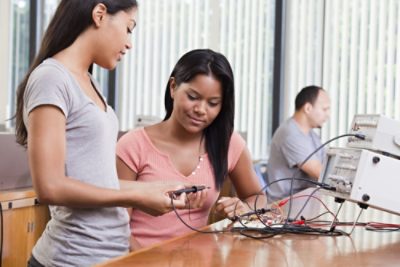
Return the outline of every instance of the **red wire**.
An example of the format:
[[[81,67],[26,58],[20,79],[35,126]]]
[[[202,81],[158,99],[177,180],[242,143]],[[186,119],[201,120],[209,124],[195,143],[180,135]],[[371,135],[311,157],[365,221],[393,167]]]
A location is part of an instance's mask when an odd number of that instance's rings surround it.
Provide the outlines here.
[[[292,196],[294,197],[291,199],[294,199],[302,197],[311,197],[319,201],[330,214],[334,216],[333,212],[331,211],[321,199],[313,195],[300,195],[296,196]],[[289,200],[290,199],[287,199],[280,201],[278,204],[279,207],[281,207],[285,205],[286,205]]]
[[[396,224],[377,222],[370,222],[366,223],[360,223],[355,226],[361,226],[378,229],[391,228],[399,228],[400,230],[400,224]],[[319,201],[324,207],[331,215],[335,216],[333,213],[326,205],[321,199],[313,195],[297,195],[299,196],[295,196],[291,199],[294,199],[304,197],[311,197]],[[289,199],[289,198],[279,202],[277,205],[278,207],[282,207],[288,203]],[[301,225],[305,224],[305,220],[299,220],[292,222],[292,224]],[[325,224],[321,223],[310,224],[316,226],[322,226]],[[338,222],[335,224],[340,225],[350,225],[347,223],[342,223]]]

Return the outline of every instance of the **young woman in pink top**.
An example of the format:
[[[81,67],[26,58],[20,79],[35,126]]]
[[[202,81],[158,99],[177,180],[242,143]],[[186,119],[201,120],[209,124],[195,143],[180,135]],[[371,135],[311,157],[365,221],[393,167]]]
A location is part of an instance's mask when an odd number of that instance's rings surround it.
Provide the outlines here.
[[[195,208],[189,211],[179,211],[180,217],[192,226],[198,228],[206,225],[208,216],[213,204],[217,201],[221,186],[227,177],[231,180],[239,198],[219,198],[216,209],[229,217],[248,211],[248,206],[240,200],[251,203],[262,188],[253,169],[251,156],[242,138],[234,131],[234,81],[232,69],[226,57],[221,54],[208,49],[199,49],[188,52],[177,63],[169,78],[165,94],[166,115],[163,121],[154,125],[128,132],[119,141],[117,147],[117,171],[120,179],[143,181],[169,181],[173,180],[188,182],[198,185],[204,185],[211,188],[194,194],[188,194],[188,200]],[[181,223],[173,211],[157,217],[153,217],[134,208],[131,215],[132,248],[147,246],[192,231]]]

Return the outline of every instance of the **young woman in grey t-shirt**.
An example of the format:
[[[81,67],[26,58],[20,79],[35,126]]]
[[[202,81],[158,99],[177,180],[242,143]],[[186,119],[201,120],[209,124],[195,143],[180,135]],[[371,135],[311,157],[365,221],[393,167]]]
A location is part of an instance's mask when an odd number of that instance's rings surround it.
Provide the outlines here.
[[[34,188],[41,203],[50,205],[51,219],[41,237],[33,249],[29,266],[89,266],[120,255],[129,251],[129,217],[124,207],[138,208],[153,215],[158,215],[172,210],[168,191],[184,188],[186,185],[177,183],[165,184],[158,183],[120,182],[117,176],[115,164],[115,150],[118,128],[118,122],[114,112],[101,94],[98,85],[88,71],[93,63],[107,69],[113,69],[131,46],[131,33],[136,24],[135,18],[137,7],[136,0],[61,0],[44,36],[40,49],[23,81],[19,86],[17,94],[16,135],[18,143],[27,147]],[[175,207],[185,208],[185,193],[175,200]]]

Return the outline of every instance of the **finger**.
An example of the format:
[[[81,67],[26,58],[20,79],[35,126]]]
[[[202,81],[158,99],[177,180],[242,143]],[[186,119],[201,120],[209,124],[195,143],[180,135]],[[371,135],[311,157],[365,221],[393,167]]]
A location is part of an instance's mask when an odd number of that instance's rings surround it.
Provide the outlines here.
[[[206,191],[202,191],[200,197],[200,206],[203,206],[205,203],[207,199],[208,193],[208,191],[204,190]]]
[[[204,193],[203,191],[198,191],[200,192],[193,193],[188,195],[192,195],[190,197],[190,204],[192,208],[198,208],[202,206],[202,204]]]
[[[218,199],[217,203],[222,203],[232,198],[230,197],[222,197]]]
[[[241,201],[236,197],[222,197],[224,198],[219,198],[221,199],[217,202],[220,203],[226,206],[233,205],[234,205],[239,201]]]
[[[222,204],[218,204],[215,206],[215,210],[218,212],[222,212],[225,207],[226,206]]]
[[[236,216],[240,216],[243,212],[244,214],[244,207],[241,202],[236,202],[235,205],[231,205],[226,207],[224,210],[225,213],[228,214],[229,217]]]
[[[221,212],[222,212],[227,205],[226,200],[227,199],[221,198],[217,201],[215,208],[216,211]]]
[[[225,202],[220,202],[218,205],[217,203],[216,210],[220,212],[224,212],[225,214],[225,209],[228,207],[233,206],[232,202],[231,204],[230,201],[223,201]]]
[[[194,193],[190,193],[191,197],[190,195],[190,207],[191,209],[195,209],[200,207],[202,206],[201,203],[202,194],[200,190],[199,192]]]
[[[230,205],[228,206],[226,206],[223,210],[224,213],[226,214],[230,214],[234,212],[234,206]]]
[[[207,192],[205,191],[200,191],[196,193],[195,199],[193,205],[194,208],[198,208],[202,207],[207,197]]]
[[[228,215],[228,217],[233,218],[239,216],[244,212],[241,211],[243,210],[237,207],[232,207],[234,208],[227,213]]]
[[[231,218],[235,218],[235,216],[236,216],[234,212],[230,212],[228,213],[224,213],[225,217]]]
[[[173,207],[171,207],[172,210],[174,207],[178,209],[182,209],[186,208],[188,203],[187,202],[187,197],[186,193],[182,193],[174,199],[172,201]]]
[[[177,182],[169,182],[165,188],[166,188],[166,194],[169,194],[175,191],[193,186],[192,184],[188,183],[183,183],[179,182],[175,181]],[[166,184],[162,185],[165,186],[165,185]]]

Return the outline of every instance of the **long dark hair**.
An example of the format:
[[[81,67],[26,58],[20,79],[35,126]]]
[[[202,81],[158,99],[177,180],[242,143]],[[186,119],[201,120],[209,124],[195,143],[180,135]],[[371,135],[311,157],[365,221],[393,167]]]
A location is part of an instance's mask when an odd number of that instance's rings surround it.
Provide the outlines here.
[[[206,150],[212,166],[216,181],[215,182],[218,189],[221,188],[223,182],[228,173],[228,151],[230,140],[234,126],[234,76],[230,65],[225,56],[209,49],[199,49],[188,52],[179,59],[170,76],[174,78],[177,86],[183,83],[189,82],[200,74],[211,75],[217,79],[222,85],[222,102],[221,111],[212,123],[204,130],[204,134],[206,143]],[[166,115],[164,120],[166,120],[171,116],[173,109],[173,100],[170,94],[170,78],[166,87],[164,104],[165,102]]]
[[[120,11],[127,11],[133,8],[137,7],[137,0],[62,0],[59,5],[45,33],[38,53],[31,64],[27,73],[22,81],[17,88],[17,109],[14,117],[16,120],[16,139],[19,144],[27,146],[27,130],[23,120],[24,94],[27,82],[33,70],[47,58],[51,57],[71,45],[81,33],[93,24],[92,15],[93,8],[98,4],[103,3],[107,8],[107,13],[113,15]]]

